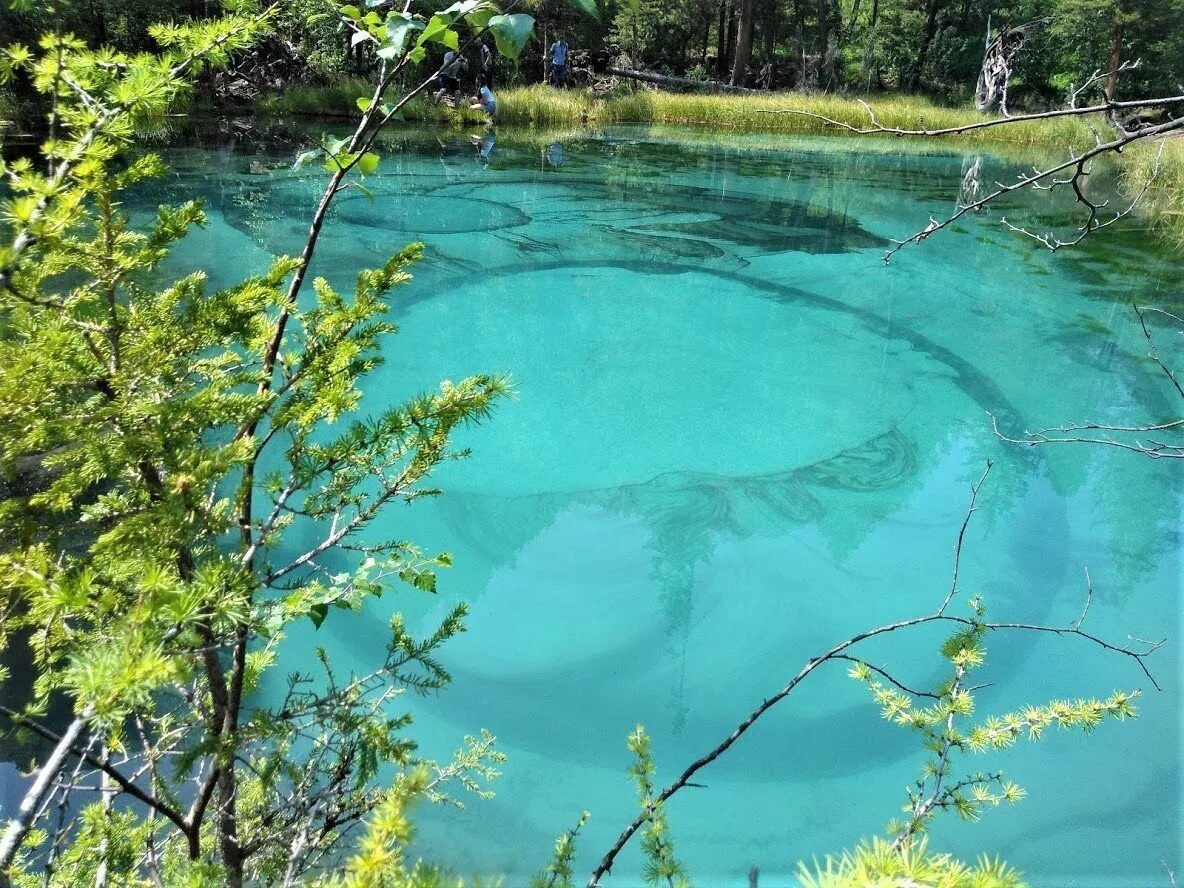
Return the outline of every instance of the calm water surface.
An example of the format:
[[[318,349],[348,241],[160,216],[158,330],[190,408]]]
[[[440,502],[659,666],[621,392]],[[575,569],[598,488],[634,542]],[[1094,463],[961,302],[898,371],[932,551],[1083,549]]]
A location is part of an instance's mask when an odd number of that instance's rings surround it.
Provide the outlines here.
[[[349,192],[341,198],[314,269],[347,290],[355,272],[415,239],[428,245],[414,283],[397,294],[393,314],[402,329],[365,391],[372,411],[446,379],[495,370],[514,374],[518,397],[464,439],[475,455],[441,474],[445,497],[390,512],[372,536],[410,538],[457,556],[435,600],[405,593],[291,638],[289,668],[308,664],[313,644],[327,645],[341,666],[366,671],[381,653],[390,609],[404,608],[416,625],[431,626],[460,598],[472,603],[471,630],[445,651],[456,684],[440,696],[412,702],[425,752],[446,757],[464,735],[488,727],[511,758],[492,801],[422,812],[420,852],[465,872],[500,873],[515,888],[546,861],[554,838],[586,808],[593,814],[580,845],[584,873],[636,812],[624,736],[640,721],[652,734],[662,784],[722,738],[812,655],[863,627],[932,610],[949,585],[952,547],[972,480],[996,460],[963,556],[963,587],[984,594],[993,617],[1068,623],[1080,612],[1087,566],[1095,582],[1093,628],[1111,636],[1173,637],[1156,663],[1164,692],[1144,696],[1141,719],[977,759],[971,768],[1003,767],[1032,793],[1020,807],[990,812],[978,826],[939,821],[933,842],[964,856],[999,852],[1042,885],[1166,886],[1165,864],[1181,869],[1180,467],[1105,448],[1018,449],[993,435],[989,413],[1009,432],[1070,420],[1151,421],[1179,409],[1149,363],[1129,304],[1184,301],[1178,267],[1137,228],[1112,229],[1077,250],[1052,255],[983,215],[882,264],[885,245],[950,211],[974,156],[866,154],[827,140],[761,147],[701,147],[668,135],[620,134],[534,145],[502,136],[484,161],[466,140],[395,152],[369,182],[376,199]],[[815,675],[670,805],[679,851],[701,886],[740,886],[757,865],[764,885],[787,884],[796,860],[846,848],[896,814],[922,757],[914,738],[884,721],[839,667]],[[212,224],[188,240],[177,264],[208,269],[217,286],[300,246],[324,176],[286,169],[252,174],[250,163],[292,158],[290,147],[255,154],[227,145],[178,154],[175,177],[143,197],[144,206],[197,191],[207,200]],[[992,637],[978,709],[985,715],[1043,699],[1147,687],[1135,665],[1068,638]],[[864,651],[914,684],[938,678],[937,635],[921,632]],[[1067,204],[1019,197],[1002,208],[1011,219],[1045,227],[1067,220]],[[639,857],[623,854],[610,884],[636,886]],[[982,182],[1014,176],[1019,167],[982,157]]]

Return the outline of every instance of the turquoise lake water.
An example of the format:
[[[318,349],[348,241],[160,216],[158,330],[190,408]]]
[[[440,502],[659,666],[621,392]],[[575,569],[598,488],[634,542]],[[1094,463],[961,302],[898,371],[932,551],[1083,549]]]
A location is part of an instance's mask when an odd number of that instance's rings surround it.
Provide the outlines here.
[[[636,811],[624,738],[639,721],[651,732],[662,785],[721,739],[815,654],[859,629],[933,610],[949,586],[952,550],[972,482],[995,459],[963,556],[963,588],[984,594],[993,617],[1068,624],[1081,612],[1087,566],[1096,586],[1090,624],[1104,636],[1172,637],[1155,664],[1164,692],[1153,692],[1135,665],[1067,637],[992,637],[978,707],[984,715],[1051,698],[1147,687],[1139,720],[978,758],[969,768],[1002,768],[1031,792],[1021,806],[989,812],[976,826],[938,820],[933,845],[966,856],[998,852],[1043,886],[1167,886],[1166,865],[1182,870],[1181,703],[1181,467],[1105,447],[1016,448],[994,436],[988,413],[1009,433],[1073,420],[1146,421],[1179,414],[1179,405],[1149,362],[1130,304],[1184,301],[1179,265],[1135,225],[1107,230],[1078,249],[1053,255],[984,214],[882,263],[886,244],[949,212],[977,159],[983,183],[1014,176],[1022,166],[989,157],[866,153],[829,139],[707,147],[677,135],[622,132],[532,146],[502,136],[484,159],[466,139],[394,151],[369,183],[376,197],[342,196],[314,269],[347,291],[355,273],[415,239],[428,246],[413,283],[395,296],[393,316],[402,328],[365,390],[374,411],[445,379],[494,370],[513,373],[518,397],[463,437],[474,456],[439,475],[444,497],[393,510],[369,532],[455,553],[435,599],[406,592],[295,635],[286,649],[289,669],[308,661],[312,644],[325,644],[340,665],[366,671],[381,653],[390,608],[405,609],[413,626],[433,626],[457,599],[471,602],[470,631],[444,651],[456,684],[437,697],[409,701],[425,753],[446,757],[465,734],[489,728],[510,758],[492,801],[473,800],[465,811],[421,809],[418,853],[467,873],[499,874],[514,888],[546,862],[555,836],[589,809],[577,871],[585,875]],[[763,886],[788,885],[797,860],[839,850],[875,833],[897,812],[922,757],[914,737],[890,725],[838,666],[816,674],[669,805],[678,851],[702,888],[742,886],[755,865]],[[292,158],[294,147],[246,148],[227,135],[221,147],[177,153],[175,176],[143,197],[144,206],[200,192],[212,224],[186,241],[176,267],[202,267],[221,285],[300,245],[324,178],[312,171],[251,172],[251,165]],[[937,634],[918,632],[864,649],[914,685],[938,678]],[[1014,221],[1047,227],[1070,218],[1067,202],[1019,195],[998,209]],[[630,848],[606,885],[638,885],[639,855]],[[1184,358],[1176,333],[1161,329],[1164,355]]]

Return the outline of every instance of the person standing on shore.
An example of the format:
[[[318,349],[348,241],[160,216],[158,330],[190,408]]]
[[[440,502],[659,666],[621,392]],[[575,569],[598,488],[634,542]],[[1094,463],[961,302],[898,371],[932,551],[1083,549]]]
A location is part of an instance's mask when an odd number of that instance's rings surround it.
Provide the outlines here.
[[[549,53],[550,74],[552,86],[561,87],[566,85],[568,58],[570,47],[561,35],[556,40],[550,48]]]
[[[467,59],[462,55],[449,52],[452,58],[446,62],[439,74],[439,79],[441,86],[438,98],[454,104],[461,94],[460,79],[468,69]]]
[[[492,90],[494,74],[494,64],[495,60],[493,51],[489,44],[488,40],[482,40],[480,48],[479,63],[479,74],[480,76],[479,87],[485,87]]]

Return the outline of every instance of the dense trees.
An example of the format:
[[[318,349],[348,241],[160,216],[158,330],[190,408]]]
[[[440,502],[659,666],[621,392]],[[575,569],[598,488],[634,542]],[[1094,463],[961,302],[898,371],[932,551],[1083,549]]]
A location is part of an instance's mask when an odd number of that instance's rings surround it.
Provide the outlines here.
[[[966,97],[973,88],[986,41],[1004,28],[1042,20],[1017,72],[1025,94],[1032,102],[1061,96],[1071,83],[1079,84],[1096,70],[1116,72],[1123,61],[1143,60],[1138,69],[1105,81],[1118,97],[1173,90],[1184,73],[1184,34],[1178,26],[1184,7],[1180,0],[847,0],[689,0],[662,5],[643,0],[607,0],[604,17],[613,24],[609,37],[638,65],[678,74],[694,69],[738,84],[831,89],[924,91],[954,98]],[[590,24],[581,30],[585,45],[595,45],[600,33]]]
[[[1104,89],[1119,98],[1176,92],[1184,73],[1184,0],[670,0],[601,0],[594,16],[590,2],[581,6],[557,0],[527,0],[521,5],[538,20],[537,39],[525,48],[521,65],[506,73],[528,82],[542,79],[544,47],[559,33],[565,33],[577,53],[623,58],[629,67],[751,86],[872,92],[890,89],[965,101],[972,94],[986,44],[1005,29],[1030,23],[1028,42],[1017,63],[1012,103],[1034,106],[1061,101],[1069,88],[1100,72],[1097,93]],[[295,0],[282,6],[278,41],[301,57],[305,78],[327,79],[343,72],[366,73],[378,62],[370,49],[352,43],[335,18],[317,0]],[[54,22],[98,45],[107,42],[132,51],[150,48],[146,27],[178,16],[207,15],[211,4],[98,1],[66,5],[52,14]],[[5,40],[30,40],[52,17],[43,7],[0,10],[0,32]],[[414,0],[411,11],[428,11],[422,2]]]

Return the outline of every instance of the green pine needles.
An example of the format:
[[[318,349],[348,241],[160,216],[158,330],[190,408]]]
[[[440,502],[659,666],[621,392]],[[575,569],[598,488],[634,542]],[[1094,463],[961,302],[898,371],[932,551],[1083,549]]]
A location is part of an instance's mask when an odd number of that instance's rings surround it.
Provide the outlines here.
[[[560,835],[555,844],[551,860],[543,871],[532,877],[528,888],[574,888],[575,884],[573,880],[576,849],[576,839],[590,817],[589,812],[584,811],[574,826]]]
[[[397,586],[431,595],[451,556],[363,533],[385,507],[439,494],[430,477],[441,463],[467,455],[451,444],[456,430],[485,420],[510,391],[507,379],[485,375],[450,381],[379,414],[366,413],[359,386],[396,330],[386,313],[423,248],[409,245],[378,268],[358,271],[352,293],[306,277],[331,200],[379,164],[369,145],[395,112],[383,96],[433,41],[456,47],[460,28],[524,42],[530,17],[506,16],[488,2],[462,2],[432,17],[401,16],[405,43],[387,55],[355,134],[327,153],[327,185],[304,250],[225,290],[210,291],[201,273],[168,282],[162,268],[172,246],[206,218],[199,203],[160,208],[154,223],[138,229],[120,204],[126,190],[166,171],[160,159],[137,149],[137,132],[189,90],[194,77],[222,65],[269,30],[275,11],[237,2],[220,18],[155,26],[160,54],[139,56],[92,48],[71,35],[47,33],[35,50],[13,45],[0,50],[0,79],[23,78],[49,105],[41,161],[19,158],[0,167],[9,193],[0,210],[0,469],[0,643],[20,651],[34,671],[33,690],[22,703],[0,706],[6,724],[49,744],[25,798],[0,837],[0,886],[306,884],[410,886],[442,885],[440,872],[405,859],[406,808],[417,799],[463,807],[465,796],[486,796],[503,760],[490,733],[468,738],[450,763],[419,757],[399,696],[439,691],[451,681],[439,649],[464,629],[463,603],[421,637],[396,614],[389,623],[386,654],[366,674],[342,674],[321,649],[313,674],[277,675],[280,648],[293,626],[352,611]],[[74,716],[64,731],[46,723],[52,703],[68,700]]]
[[[1025,790],[996,770],[960,770],[961,757],[1007,750],[1021,740],[1038,741],[1053,728],[1090,732],[1108,719],[1119,721],[1134,717],[1138,691],[1117,691],[1104,699],[1059,700],[997,716],[977,717],[972,676],[985,664],[987,635],[993,631],[1030,631],[1078,635],[1105,649],[1133,657],[1149,676],[1143,658],[1157,651],[1161,643],[1151,643],[1146,650],[1119,647],[1081,631],[1090,600],[1078,621],[1066,627],[989,622],[980,596],[968,598],[969,618],[947,612],[958,591],[958,560],[981,481],[972,488],[972,503],[956,547],[954,582],[937,612],[867,630],[814,657],[780,693],[768,698],[723,742],[688,766],[674,782],[660,791],[654,785],[655,768],[649,739],[640,725],[629,737],[628,745],[635,758],[629,774],[637,785],[641,811],[595,868],[587,888],[599,888],[627,843],[639,832],[645,884],[667,888],[684,888],[691,885],[686,869],[675,854],[666,811],[670,800],[695,774],[727,751],[760,717],[823,664],[835,660],[850,661],[849,676],[866,685],[884,720],[915,732],[928,755],[915,782],[908,788],[902,816],[888,823],[885,836],[860,843],[853,849],[811,864],[799,863],[796,876],[803,888],[898,888],[909,884],[942,888],[1021,888],[1022,876],[1003,861],[983,856],[973,866],[929,848],[928,830],[935,818],[946,813],[974,822],[986,809],[1015,804],[1027,796]],[[846,652],[865,639],[935,622],[954,624],[954,631],[940,647],[940,655],[950,668],[949,676],[934,689],[914,689],[899,681],[891,672]],[[561,874],[553,888],[572,888],[569,865],[576,831],[568,831],[556,845],[556,860],[546,872]],[[552,888],[552,882],[536,880],[534,888]]]
[[[655,770],[650,741],[642,726],[638,725],[628,739],[628,748],[636,758],[630,769],[630,775],[636,785],[638,797],[646,822],[642,830],[641,848],[646,863],[642,873],[645,884],[665,888],[693,888],[683,865],[676,857],[665,808],[656,795],[653,779]]]
[[[909,788],[904,820],[890,821],[886,830],[898,850],[909,847],[938,813],[949,812],[966,821],[978,820],[984,808],[1016,803],[1026,796],[1025,790],[996,772],[973,772],[958,776],[954,773],[957,755],[1007,749],[1023,738],[1037,742],[1049,728],[1093,730],[1107,718],[1122,720],[1136,715],[1133,703],[1140,692],[1114,692],[1109,698],[1053,702],[969,723],[975,715],[974,687],[968,687],[968,678],[985,662],[985,605],[977,595],[967,602],[974,618],[942,644],[941,655],[951,664],[951,677],[933,693],[908,690],[885,673],[857,660],[848,673],[854,679],[866,684],[885,719],[916,732],[929,755],[916,782]],[[919,705],[921,700],[933,700],[927,705]]]
[[[922,836],[909,848],[900,848],[890,841],[880,838],[858,845],[855,849],[811,866],[800,864],[796,875],[801,888],[897,888],[908,885],[917,885],[929,888],[1024,888],[1025,884],[1020,873],[999,860],[982,857],[972,867],[947,854],[929,852],[927,837]]]

